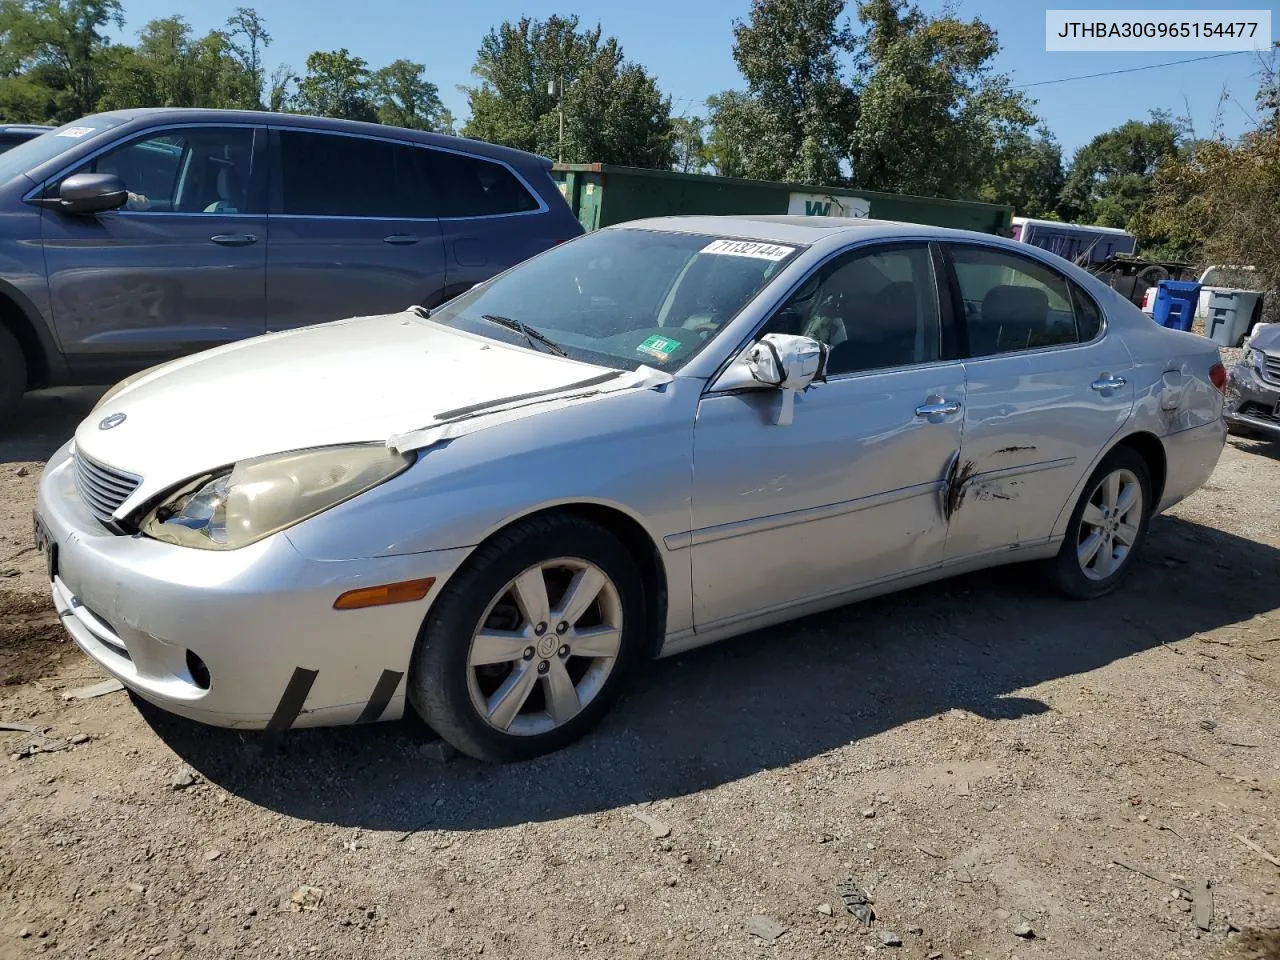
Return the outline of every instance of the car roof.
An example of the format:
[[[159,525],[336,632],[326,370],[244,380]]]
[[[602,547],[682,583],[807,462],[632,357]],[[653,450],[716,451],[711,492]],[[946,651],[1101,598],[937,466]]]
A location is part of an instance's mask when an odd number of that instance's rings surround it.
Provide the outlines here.
[[[856,239],[876,240],[900,238],[961,239],[991,241],[1000,241],[1004,239],[991,234],[906,222],[865,218],[815,217],[792,215],[752,215],[748,216],[679,216],[642,219],[619,224],[608,229],[637,228],[678,232],[733,236],[752,240],[809,245],[834,240],[841,245]]]
[[[8,133],[13,132],[20,133],[33,132],[39,134],[56,128],[47,125],[14,123],[16,124],[0,124],[0,133]]]
[[[370,122],[346,120],[311,115],[242,110],[227,110],[204,108],[137,108],[94,114],[127,123],[154,123],[167,122],[190,123],[238,123],[269,124],[276,127],[295,127],[412,141],[487,157],[522,166],[537,165],[549,168],[551,160],[532,153],[468,138],[417,130]]]

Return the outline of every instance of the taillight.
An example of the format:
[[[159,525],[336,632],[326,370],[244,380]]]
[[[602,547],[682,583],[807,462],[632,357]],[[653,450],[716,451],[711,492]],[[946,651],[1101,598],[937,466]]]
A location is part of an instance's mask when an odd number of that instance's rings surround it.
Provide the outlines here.
[[[1227,382],[1227,373],[1223,364],[1219,362],[1210,367],[1209,378],[1213,385],[1221,392],[1225,393]]]
[[[1144,312],[1148,311],[1151,306],[1153,294],[1156,288],[1150,287],[1144,294],[1141,308]]]

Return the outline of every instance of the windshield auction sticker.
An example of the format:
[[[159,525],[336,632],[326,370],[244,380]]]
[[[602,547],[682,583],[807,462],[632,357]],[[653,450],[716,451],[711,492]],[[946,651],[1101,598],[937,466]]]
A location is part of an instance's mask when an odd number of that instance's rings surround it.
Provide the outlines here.
[[[738,256],[775,261],[780,261],[795,251],[794,247],[769,243],[719,239],[702,248],[701,253]]]
[[[93,133],[95,128],[84,126],[78,126],[59,131],[55,135],[59,137],[81,138],[89,134]]]
[[[1248,10],[1051,10],[1046,10],[1046,51],[1128,52],[1137,51],[1260,51],[1270,49],[1272,42],[1271,9]]]

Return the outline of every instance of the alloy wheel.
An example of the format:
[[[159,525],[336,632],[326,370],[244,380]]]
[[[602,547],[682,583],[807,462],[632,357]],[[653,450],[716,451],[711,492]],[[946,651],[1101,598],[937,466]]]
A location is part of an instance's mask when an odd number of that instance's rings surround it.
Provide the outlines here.
[[[545,733],[567,723],[598,695],[612,671],[621,647],[623,624],[622,605],[617,587],[599,566],[581,559],[557,558],[532,565],[503,587],[488,605],[471,640],[467,658],[468,686],[472,705],[489,726],[510,735],[529,736]]]
[[[1140,534],[1144,507],[1142,486],[1137,476],[1127,469],[1118,469],[1104,476],[1089,497],[1081,516],[1077,546],[1077,561],[1085,577],[1093,581],[1106,580],[1122,566]]]

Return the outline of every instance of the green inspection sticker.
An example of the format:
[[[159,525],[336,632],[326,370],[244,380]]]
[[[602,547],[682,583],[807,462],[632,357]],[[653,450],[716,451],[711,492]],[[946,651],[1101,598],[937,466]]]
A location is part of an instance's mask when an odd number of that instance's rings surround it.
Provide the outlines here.
[[[681,342],[659,335],[652,335],[638,345],[635,350],[653,357],[661,362],[667,362],[674,353],[681,346]]]

